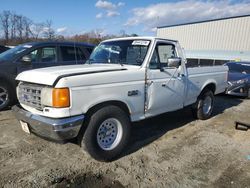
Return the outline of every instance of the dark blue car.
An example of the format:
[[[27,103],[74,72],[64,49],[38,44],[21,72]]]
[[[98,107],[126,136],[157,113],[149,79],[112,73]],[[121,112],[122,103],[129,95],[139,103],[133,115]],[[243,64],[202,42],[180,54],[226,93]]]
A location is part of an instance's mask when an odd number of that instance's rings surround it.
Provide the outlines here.
[[[229,62],[225,64],[225,65],[229,67],[228,80],[229,87],[227,89],[226,93],[230,95],[232,95],[250,98],[250,62]]]
[[[27,70],[40,68],[54,66],[65,65],[80,64],[84,64],[89,57],[95,45],[85,43],[65,42],[34,42],[32,43],[26,43],[18,46],[12,49],[10,49],[0,54],[0,111],[11,104],[16,101],[16,94],[15,89],[17,84],[15,80],[16,76],[21,72]]]

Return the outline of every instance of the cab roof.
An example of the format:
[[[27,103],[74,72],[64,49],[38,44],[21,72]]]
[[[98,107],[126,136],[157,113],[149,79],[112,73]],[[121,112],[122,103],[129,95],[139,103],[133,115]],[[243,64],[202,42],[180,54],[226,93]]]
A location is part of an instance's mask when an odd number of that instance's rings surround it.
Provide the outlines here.
[[[152,40],[150,41],[157,40],[165,40],[173,42],[177,42],[179,41],[175,40],[163,38],[148,36],[144,36],[142,37],[139,36],[135,37],[125,37],[119,38],[109,39],[102,42],[106,42],[112,41],[123,40]]]

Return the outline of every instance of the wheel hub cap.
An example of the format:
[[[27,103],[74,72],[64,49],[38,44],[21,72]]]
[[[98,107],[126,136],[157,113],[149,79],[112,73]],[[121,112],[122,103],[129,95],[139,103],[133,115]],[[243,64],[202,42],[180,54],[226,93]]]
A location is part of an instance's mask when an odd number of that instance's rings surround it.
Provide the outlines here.
[[[112,118],[110,118],[101,123],[100,127],[98,128],[97,135],[97,142],[100,147],[104,150],[111,150],[116,147],[119,143],[121,139],[122,133],[122,128],[121,124],[118,119]]]
[[[0,107],[4,106],[7,102],[8,98],[8,93],[6,89],[2,87],[0,87]]]
[[[210,111],[212,107],[212,101],[211,97],[207,96],[203,102],[203,110],[204,114],[208,114]]]

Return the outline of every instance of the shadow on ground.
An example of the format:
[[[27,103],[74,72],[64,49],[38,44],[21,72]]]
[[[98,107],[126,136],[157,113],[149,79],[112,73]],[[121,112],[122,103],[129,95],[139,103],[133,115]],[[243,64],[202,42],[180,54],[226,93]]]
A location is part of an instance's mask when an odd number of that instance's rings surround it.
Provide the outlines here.
[[[85,174],[81,176],[66,177],[58,178],[54,179],[54,181],[50,183],[55,187],[58,188],[70,187],[71,188],[78,188],[82,187],[89,188],[95,187],[96,188],[101,188],[105,187],[110,188],[121,188],[125,187],[118,181],[115,181],[110,179],[107,177],[103,176],[100,174],[96,174],[96,175],[89,173],[90,174]]]
[[[128,148],[126,152],[121,155],[123,156],[128,155],[135,152],[140,149],[158,139],[169,131],[179,128],[195,120],[193,117],[190,107],[183,108],[185,109],[163,114],[146,120],[141,121],[137,123],[133,123],[132,127],[132,131],[131,140],[129,144]],[[216,116],[222,113],[227,109],[231,108],[240,104],[243,100],[238,98],[224,95],[220,95],[215,97],[215,104],[212,116]]]

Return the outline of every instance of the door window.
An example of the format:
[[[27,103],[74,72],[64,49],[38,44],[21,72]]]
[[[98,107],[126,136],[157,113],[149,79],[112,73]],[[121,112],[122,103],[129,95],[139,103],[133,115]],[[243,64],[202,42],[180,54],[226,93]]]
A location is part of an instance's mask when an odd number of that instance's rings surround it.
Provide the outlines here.
[[[76,61],[76,52],[75,54],[76,48],[74,47],[66,46],[62,46],[64,47],[61,47],[62,60],[65,61]]]
[[[246,63],[247,64],[242,64],[242,69],[243,69],[242,73],[249,74],[250,74],[250,64]]]
[[[146,55],[148,47],[146,46],[131,46],[127,48],[127,60],[128,64],[137,65],[141,65],[143,62],[144,58]]]
[[[89,53],[90,55],[92,53],[93,49],[94,48],[86,48],[86,49]]]
[[[83,52],[81,48],[77,47],[76,46],[77,51],[76,49],[77,53],[77,60],[84,61],[86,60],[85,54]]]
[[[42,47],[41,54],[41,62],[55,62],[56,60],[56,48],[54,47],[44,47],[43,49]]]
[[[31,60],[32,63],[37,62],[39,61],[38,50],[37,49],[23,56],[28,56]],[[22,56],[21,59],[23,58]]]
[[[150,62],[149,68],[152,69],[156,69],[160,68],[160,63],[164,64],[165,67],[169,66],[168,65],[168,58],[172,58],[177,57],[176,55],[175,46],[171,44],[162,43],[158,43],[160,44],[157,44],[151,59]]]

